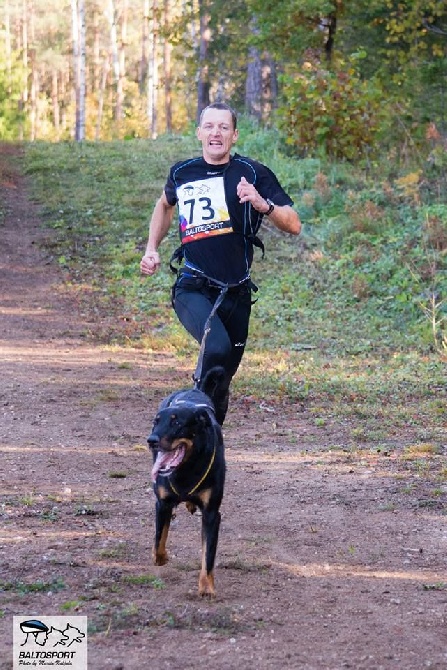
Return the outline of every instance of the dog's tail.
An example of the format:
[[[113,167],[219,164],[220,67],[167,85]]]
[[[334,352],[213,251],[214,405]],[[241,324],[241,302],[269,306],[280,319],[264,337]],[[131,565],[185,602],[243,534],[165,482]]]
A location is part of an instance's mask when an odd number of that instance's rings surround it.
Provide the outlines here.
[[[209,370],[199,384],[199,389],[210,398],[215,408],[216,419],[220,425],[222,425],[227,411],[229,399],[229,383],[228,376],[222,366],[215,366]]]

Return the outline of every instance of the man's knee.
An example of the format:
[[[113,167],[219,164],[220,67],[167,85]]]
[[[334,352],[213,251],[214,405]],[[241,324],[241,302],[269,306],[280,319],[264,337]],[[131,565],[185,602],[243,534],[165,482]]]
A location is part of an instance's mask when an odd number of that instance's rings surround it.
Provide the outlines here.
[[[227,371],[231,366],[233,349],[230,340],[226,341],[220,340],[219,342],[209,343],[206,348],[206,357],[207,369],[216,366],[222,366]]]

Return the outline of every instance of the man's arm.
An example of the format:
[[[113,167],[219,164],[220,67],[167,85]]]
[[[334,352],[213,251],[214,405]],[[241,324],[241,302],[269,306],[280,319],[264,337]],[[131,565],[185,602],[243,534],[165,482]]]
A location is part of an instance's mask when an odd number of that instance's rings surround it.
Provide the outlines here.
[[[160,266],[160,258],[158,253],[158,249],[161,242],[166,236],[172,222],[175,206],[171,206],[167,200],[164,191],[156,204],[152,216],[149,229],[149,235],[145,253],[140,263],[140,269],[143,275],[152,275],[157,271]]]
[[[301,222],[298,214],[291,206],[287,205],[282,206],[276,205],[268,217],[277,228],[283,231],[291,234],[298,235],[301,231]],[[267,208],[264,213],[268,212],[269,204],[265,201],[264,201]]]
[[[275,205],[268,217],[278,229],[291,234],[298,235],[301,231],[301,222],[297,212],[289,205]],[[266,215],[270,208],[269,204],[259,193],[254,186],[247,181],[243,176],[237,187],[237,193],[241,202],[245,202],[249,201],[254,208],[259,212]]]

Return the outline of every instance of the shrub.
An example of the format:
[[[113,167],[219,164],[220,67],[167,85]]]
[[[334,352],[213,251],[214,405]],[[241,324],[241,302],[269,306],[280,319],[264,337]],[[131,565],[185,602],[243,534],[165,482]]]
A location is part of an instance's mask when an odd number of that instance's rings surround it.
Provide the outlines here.
[[[295,76],[284,75],[283,80],[284,104],[278,109],[279,125],[286,138],[286,142],[304,155],[313,155],[322,152],[332,158],[354,160],[373,154],[375,139],[381,127],[381,120],[383,116],[383,97],[381,89],[372,81],[362,81],[354,65],[345,66],[333,72],[307,62],[305,69]]]

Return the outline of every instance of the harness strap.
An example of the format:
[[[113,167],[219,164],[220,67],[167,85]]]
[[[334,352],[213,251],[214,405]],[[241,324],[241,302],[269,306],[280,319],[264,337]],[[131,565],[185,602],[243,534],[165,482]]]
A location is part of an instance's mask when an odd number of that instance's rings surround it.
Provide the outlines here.
[[[254,246],[260,249],[262,253],[262,259],[264,259],[265,255],[265,246],[262,240],[256,235],[249,235],[251,236],[246,236],[246,240],[247,238],[253,245]]]
[[[178,274],[178,268],[174,267],[173,263],[176,262],[180,264],[183,259],[184,255],[183,245],[181,245],[175,249],[170,259],[169,264],[170,269],[174,274]]]
[[[211,277],[200,271],[200,272],[186,266],[178,269],[173,266],[173,261],[180,263],[184,257],[182,244],[175,250],[170,259],[169,264],[171,271],[179,278],[183,272],[187,275],[193,276],[195,278],[200,279],[212,286],[222,289],[225,288],[228,290],[233,289],[237,289],[246,285],[254,292],[258,292],[258,288],[250,278],[240,283],[234,284],[228,284],[220,281],[213,277]],[[264,246],[261,240],[259,240],[260,247],[264,251]]]
[[[179,270],[172,264],[175,262],[179,264],[181,263],[184,257],[184,250],[183,245],[181,245],[175,249],[169,261],[170,271],[177,275]],[[256,235],[246,235],[245,238],[254,245],[253,246],[260,249],[262,253],[262,258],[266,257],[265,256],[265,247],[263,241]],[[212,280],[215,281],[217,284],[217,280]]]

